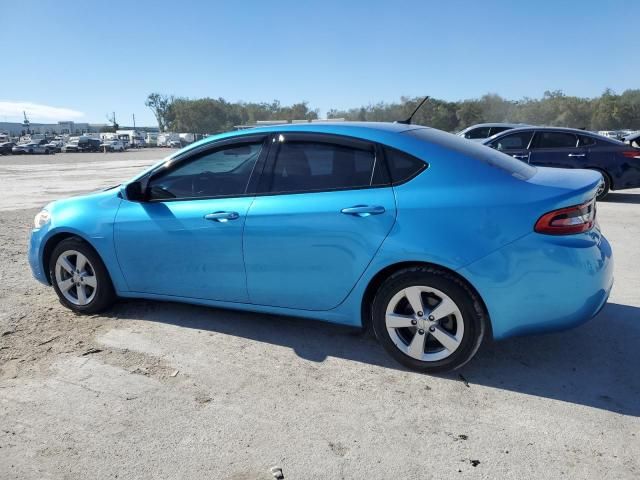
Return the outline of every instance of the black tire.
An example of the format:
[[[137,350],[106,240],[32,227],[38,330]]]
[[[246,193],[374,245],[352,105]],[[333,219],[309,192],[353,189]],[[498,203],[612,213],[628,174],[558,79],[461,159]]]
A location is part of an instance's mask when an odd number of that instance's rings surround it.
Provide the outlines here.
[[[603,200],[608,194],[610,190],[611,185],[611,181],[609,176],[607,173],[598,170],[598,172],[602,174],[603,179],[603,183],[601,188],[598,192],[596,198],[599,202],[599,200]]]
[[[88,243],[77,237],[71,237],[60,242],[54,249],[49,260],[49,271],[52,285],[57,294],[62,305],[76,312],[86,314],[93,314],[104,310],[111,306],[116,300],[116,296],[110,276],[100,257]],[[59,257],[64,253],[72,250],[78,252],[85,256],[89,262],[97,281],[95,289],[95,294],[90,302],[85,305],[77,305],[69,301],[62,293],[57,283],[55,271],[56,263]]]
[[[484,338],[488,323],[488,318],[480,300],[474,292],[463,282],[455,276],[438,268],[422,266],[402,270],[392,275],[381,285],[373,301],[372,316],[372,326],[377,339],[391,356],[407,368],[420,372],[431,373],[450,371],[461,367],[473,357],[479,348]],[[401,291],[412,286],[423,286],[436,289],[450,297],[456,305],[462,316],[464,332],[457,348],[444,359],[432,361],[422,361],[412,357],[405,353],[394,343],[387,328],[385,319],[387,307],[392,299]],[[420,330],[425,332],[425,339],[429,338],[428,330]],[[447,321],[458,322],[454,315],[452,321],[450,316]],[[435,301],[430,299],[423,297],[423,301]],[[415,335],[419,334],[416,327],[409,327],[415,329]]]

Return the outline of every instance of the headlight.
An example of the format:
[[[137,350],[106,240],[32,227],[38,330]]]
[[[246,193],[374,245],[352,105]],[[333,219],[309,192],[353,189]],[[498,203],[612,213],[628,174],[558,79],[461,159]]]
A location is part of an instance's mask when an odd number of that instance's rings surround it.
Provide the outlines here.
[[[34,223],[35,228],[41,228],[45,225],[50,221],[50,213],[46,210],[43,209],[35,216]]]

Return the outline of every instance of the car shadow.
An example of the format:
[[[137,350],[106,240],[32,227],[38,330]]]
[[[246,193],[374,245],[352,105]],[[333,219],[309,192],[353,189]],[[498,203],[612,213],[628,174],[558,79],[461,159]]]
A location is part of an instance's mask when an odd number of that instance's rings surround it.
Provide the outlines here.
[[[581,327],[560,333],[511,339],[499,342],[487,342],[473,360],[460,370],[440,377],[467,382],[471,387],[475,384],[592,407],[632,416],[640,416],[640,308],[609,303],[596,318]],[[231,311],[180,304],[130,300],[119,303],[111,312],[111,316],[129,319],[133,318],[237,336],[260,342],[289,347],[300,357],[315,362],[321,362],[328,357],[335,357],[392,369],[405,370],[386,354],[374,338],[358,329],[307,320],[271,315]]]
[[[610,203],[619,203],[640,204],[640,194],[634,193],[626,193],[610,192],[603,201]]]

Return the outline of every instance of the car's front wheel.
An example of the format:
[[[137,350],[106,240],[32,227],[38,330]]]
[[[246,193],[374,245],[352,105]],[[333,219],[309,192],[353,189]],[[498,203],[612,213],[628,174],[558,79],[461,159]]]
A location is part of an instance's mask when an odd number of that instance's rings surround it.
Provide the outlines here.
[[[70,238],[62,241],[53,249],[49,264],[50,277],[54,288],[62,304],[74,311],[82,313],[96,313],[112,305],[115,299],[114,289],[109,275],[104,264],[98,255],[89,244],[78,238]]]
[[[455,276],[443,270],[426,266],[406,269],[392,275],[382,285],[374,298],[372,324],[376,336],[387,352],[403,365],[411,369],[424,372],[439,372],[456,369],[468,362],[476,353],[484,337],[487,319],[479,299],[471,289]]]

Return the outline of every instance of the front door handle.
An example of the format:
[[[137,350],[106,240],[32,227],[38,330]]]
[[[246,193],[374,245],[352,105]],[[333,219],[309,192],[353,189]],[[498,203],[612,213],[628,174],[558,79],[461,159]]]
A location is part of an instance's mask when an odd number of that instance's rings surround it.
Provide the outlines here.
[[[362,217],[366,217],[372,215],[377,215],[385,213],[385,207],[381,206],[357,205],[352,207],[344,208],[340,212],[344,214]]]
[[[569,156],[567,157],[584,157],[587,155],[585,154],[575,154],[571,153],[567,155]]]
[[[529,155],[524,155],[514,154],[513,157],[514,158],[522,160],[530,158],[529,157]]]
[[[239,213],[231,211],[220,211],[205,215],[203,219],[219,222],[226,222],[230,220],[235,220],[239,218]]]

